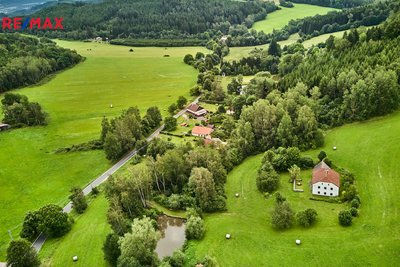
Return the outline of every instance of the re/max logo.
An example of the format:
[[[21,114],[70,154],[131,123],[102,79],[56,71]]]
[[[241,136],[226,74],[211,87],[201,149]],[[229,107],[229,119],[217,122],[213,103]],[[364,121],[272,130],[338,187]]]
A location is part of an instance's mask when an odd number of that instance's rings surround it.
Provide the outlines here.
[[[63,18],[54,18],[54,20],[53,20],[49,18],[41,19],[43,18],[32,18],[28,17],[25,19],[18,17],[12,18],[8,18],[6,17],[2,19],[2,29],[5,30],[23,30],[28,28],[31,29],[37,29],[42,30],[51,29],[55,30],[57,29],[61,30],[64,29],[63,24],[62,26]]]

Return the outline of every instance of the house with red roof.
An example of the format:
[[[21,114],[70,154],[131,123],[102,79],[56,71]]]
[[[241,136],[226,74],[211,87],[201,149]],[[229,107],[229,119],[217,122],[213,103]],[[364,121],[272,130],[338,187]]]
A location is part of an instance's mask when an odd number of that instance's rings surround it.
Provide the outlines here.
[[[207,138],[211,138],[211,134],[214,130],[211,128],[203,126],[195,126],[191,131],[193,136],[195,136]]]
[[[332,169],[322,160],[319,164],[314,167],[312,175],[311,188],[312,186],[312,194],[317,195],[334,197],[339,195],[340,183],[340,176],[337,172]]]

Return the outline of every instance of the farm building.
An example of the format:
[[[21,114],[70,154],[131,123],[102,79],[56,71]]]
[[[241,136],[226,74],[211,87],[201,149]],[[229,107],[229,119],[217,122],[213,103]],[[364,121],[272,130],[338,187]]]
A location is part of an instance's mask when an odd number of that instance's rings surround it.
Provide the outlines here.
[[[327,196],[339,196],[340,180],[340,174],[333,170],[322,160],[319,164],[314,167],[312,175],[312,179],[311,183],[312,189],[312,194],[316,195]]]
[[[196,117],[200,117],[205,115],[207,112],[208,111],[199,105],[197,104],[191,104],[186,110],[186,112]]]
[[[195,126],[192,130],[192,135],[195,136],[209,138],[211,138],[211,134],[214,130],[212,128],[201,126]]]
[[[6,130],[10,128],[10,125],[2,123],[0,123],[0,131]]]

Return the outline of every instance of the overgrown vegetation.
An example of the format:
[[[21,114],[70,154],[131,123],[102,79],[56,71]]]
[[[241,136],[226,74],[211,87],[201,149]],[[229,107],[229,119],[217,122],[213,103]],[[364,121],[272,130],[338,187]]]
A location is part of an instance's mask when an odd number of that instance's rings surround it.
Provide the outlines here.
[[[0,93],[23,86],[31,85],[37,83],[50,74],[72,66],[80,62],[83,58],[75,52],[67,49],[56,46],[56,43],[46,38],[36,38],[24,36],[17,34],[0,34]]]
[[[68,232],[71,228],[71,223],[69,219],[68,214],[64,212],[62,208],[53,204],[49,204],[36,211],[31,211],[27,213],[25,217],[20,235],[21,237],[32,241],[37,238],[40,233],[46,234],[44,235],[49,238],[62,236]]]
[[[141,118],[139,110],[137,107],[132,107],[127,110],[123,111],[122,115],[109,121],[106,117],[102,122],[102,130],[100,139],[103,144],[107,159],[115,161],[126,153],[134,148],[141,149],[146,145],[144,138],[146,136],[154,129],[159,126],[162,120],[161,113],[157,107],[150,107],[147,111],[145,116]]]
[[[10,93],[6,93],[1,101],[2,104],[3,114],[4,115],[3,122],[15,127],[31,126],[44,125],[47,123],[47,114],[43,111],[39,103],[34,102],[30,102],[26,96],[18,94]]]
[[[57,31],[37,32],[39,34],[54,38],[59,37],[73,39],[85,39],[100,36],[105,39],[128,38],[128,42],[132,42],[136,45],[140,44],[136,39],[141,39],[142,44],[151,45],[157,44],[159,41],[148,41],[156,39],[167,40],[166,46],[170,46],[177,42],[181,45],[198,45],[200,40],[207,40],[209,36],[213,36],[227,33],[232,25],[247,24],[250,28],[254,21],[264,19],[267,13],[276,10],[276,6],[270,2],[249,1],[245,2],[217,0],[183,1],[174,0],[166,1],[134,1],[124,0],[120,1],[108,0],[98,4],[86,4],[82,3],[70,4],[62,4],[45,9],[35,14],[35,17],[64,17],[65,31]]]

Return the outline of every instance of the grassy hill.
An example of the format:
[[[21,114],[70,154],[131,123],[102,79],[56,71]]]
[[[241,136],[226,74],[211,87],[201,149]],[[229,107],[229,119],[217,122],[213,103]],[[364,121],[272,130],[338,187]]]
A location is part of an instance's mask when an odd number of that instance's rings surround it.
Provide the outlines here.
[[[294,4],[294,8],[289,8],[281,7],[281,10],[276,11],[267,15],[266,19],[261,21],[256,22],[251,28],[260,31],[264,31],[265,34],[272,33],[275,28],[277,30],[282,28],[287,25],[289,21],[319,14],[320,15],[326,14],[331,11],[337,10],[337,9],[304,4]]]
[[[0,160],[1,164],[0,173],[0,215],[0,260],[4,260],[6,247],[10,239],[6,230],[11,229],[14,236],[18,236],[25,213],[30,210],[38,208],[47,203],[65,204],[71,187],[75,185],[83,186],[107,169],[110,165],[102,151],[79,152],[66,154],[53,154],[57,148],[64,147],[98,138],[100,131],[100,124],[103,116],[113,117],[119,115],[123,109],[136,105],[143,111],[154,105],[159,106],[163,114],[167,113],[165,109],[181,95],[189,97],[189,89],[196,83],[197,71],[181,61],[185,54],[200,51],[206,52],[204,48],[197,47],[187,48],[133,48],[135,52],[129,52],[129,47],[92,43],[58,42],[62,46],[74,49],[87,58],[86,61],[71,69],[59,74],[46,84],[22,89],[15,92],[27,95],[31,101],[39,102],[50,117],[49,125],[45,127],[37,127],[12,130],[0,133]],[[171,57],[164,57],[167,53]],[[114,108],[110,108],[111,103]]]
[[[400,260],[400,237],[399,214],[400,198],[398,193],[400,186],[398,179],[400,172],[398,161],[400,157],[400,112],[391,115],[366,122],[347,125],[328,132],[324,149],[330,158],[338,165],[346,168],[355,173],[362,201],[359,218],[355,219],[352,226],[347,228],[339,226],[337,219],[338,211],[344,208],[344,204],[333,204],[308,200],[310,192],[298,193],[293,192],[286,176],[281,176],[281,185],[279,190],[287,197],[294,210],[298,211],[310,207],[316,209],[319,215],[317,224],[309,229],[303,229],[297,226],[287,231],[274,231],[270,223],[270,213],[273,207],[273,198],[266,199],[257,190],[255,181],[256,171],[260,165],[261,155],[250,158],[230,173],[226,185],[228,212],[206,216],[206,237],[200,242],[189,242],[188,254],[199,259],[206,254],[215,257],[221,266],[349,266],[396,266]],[[310,179],[310,171],[302,172],[302,179]],[[304,153],[316,158],[319,150]],[[225,233],[233,235],[231,240],[225,240]],[[295,239],[302,239],[302,245],[296,246]],[[236,192],[242,195],[238,198],[233,197]],[[337,151],[332,150],[333,145],[338,147]]]

